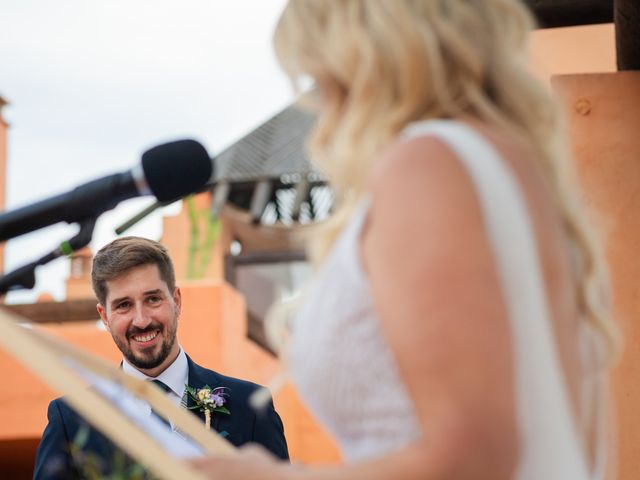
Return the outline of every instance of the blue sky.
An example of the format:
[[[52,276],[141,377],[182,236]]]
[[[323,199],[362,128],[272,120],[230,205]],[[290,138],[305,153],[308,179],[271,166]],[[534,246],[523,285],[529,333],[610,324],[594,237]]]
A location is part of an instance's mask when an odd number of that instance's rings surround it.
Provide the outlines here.
[[[0,9],[0,94],[11,104],[4,108],[4,118],[10,123],[7,210],[60,193],[86,181],[132,167],[146,148],[177,138],[189,137],[201,140],[212,156],[291,102],[293,96],[289,83],[278,67],[272,50],[271,35],[285,0],[67,0],[58,3],[45,0],[3,0]],[[5,269],[9,271],[41,256],[75,233],[77,227],[61,224],[10,240],[5,253]],[[30,302],[41,292],[50,292],[58,301],[64,298],[64,280],[68,274],[68,263],[60,259],[37,270],[37,285],[33,291],[14,292],[7,297],[10,303]],[[99,219],[91,246],[94,251],[115,237],[112,228],[154,201],[150,197],[126,201]],[[143,221],[128,233],[160,238],[160,212]],[[165,215],[177,212],[176,206],[165,209]]]

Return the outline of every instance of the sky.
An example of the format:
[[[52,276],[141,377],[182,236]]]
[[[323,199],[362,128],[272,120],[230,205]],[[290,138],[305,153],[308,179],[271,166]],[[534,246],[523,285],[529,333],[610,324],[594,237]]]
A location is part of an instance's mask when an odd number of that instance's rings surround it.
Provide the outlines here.
[[[56,195],[95,178],[127,170],[138,163],[142,153],[152,146],[180,138],[193,138],[203,143],[212,157],[289,104],[294,97],[290,84],[278,66],[272,48],[271,36],[285,0],[66,0],[58,3],[47,0],[0,0],[0,95],[10,103],[2,111],[9,125],[6,211]],[[78,227],[62,223],[9,240],[5,253],[5,272],[9,272],[44,255],[75,234]],[[68,261],[60,258],[36,270],[36,289],[10,292],[7,303],[29,303],[46,291],[57,300],[64,300],[64,283],[69,271]],[[117,208],[100,216],[90,246],[94,252],[115,237],[114,228],[154,201],[153,196],[124,201]],[[162,216],[178,213],[177,203],[150,216],[125,233],[160,239]]]

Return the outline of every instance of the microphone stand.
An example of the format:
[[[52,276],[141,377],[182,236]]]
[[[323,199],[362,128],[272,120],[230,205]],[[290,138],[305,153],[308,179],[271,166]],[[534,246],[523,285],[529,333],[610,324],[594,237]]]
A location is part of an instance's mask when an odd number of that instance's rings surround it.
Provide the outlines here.
[[[156,210],[164,206],[174,203],[170,201],[168,202],[162,202],[156,201],[134,216],[119,226],[115,230],[116,235],[120,235],[137,223]]]
[[[120,225],[115,230],[116,235],[120,235],[150,214],[158,209],[172,204],[181,199],[173,199],[175,200],[163,201],[156,201]],[[216,182],[207,184],[201,189],[193,193],[193,195],[210,190],[216,185]]]
[[[1,277],[0,278],[0,298],[10,290],[27,289],[32,289],[35,285],[35,270],[38,266],[43,265],[59,257],[70,254],[86,246],[90,243],[97,218],[97,216],[87,218],[79,222],[80,228],[79,232],[69,240],[61,243],[56,249],[37,260],[21,267]]]

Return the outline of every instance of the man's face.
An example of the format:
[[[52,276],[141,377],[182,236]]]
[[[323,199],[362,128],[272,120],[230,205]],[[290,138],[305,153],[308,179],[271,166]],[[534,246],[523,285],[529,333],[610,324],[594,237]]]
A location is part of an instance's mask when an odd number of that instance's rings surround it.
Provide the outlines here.
[[[161,279],[158,268],[154,263],[133,268],[112,280],[107,282],[107,294],[105,305],[98,304],[97,309],[105,326],[110,332],[117,346],[129,363],[150,376],[156,376],[166,369],[175,359],[179,352],[179,346],[176,340],[177,323],[181,305],[181,294],[177,287],[173,293],[169,291],[167,284]]]

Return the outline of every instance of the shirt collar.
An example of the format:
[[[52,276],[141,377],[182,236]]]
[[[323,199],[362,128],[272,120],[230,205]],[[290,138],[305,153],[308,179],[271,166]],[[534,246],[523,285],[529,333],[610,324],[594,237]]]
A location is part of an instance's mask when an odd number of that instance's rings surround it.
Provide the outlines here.
[[[156,377],[150,377],[140,371],[133,366],[125,359],[123,359],[122,369],[126,373],[142,380],[152,380],[156,379],[161,381],[169,387],[176,396],[181,397],[183,396],[185,386],[188,381],[188,363],[184,350],[180,346],[180,351],[177,357],[172,364],[167,367],[161,374]]]

